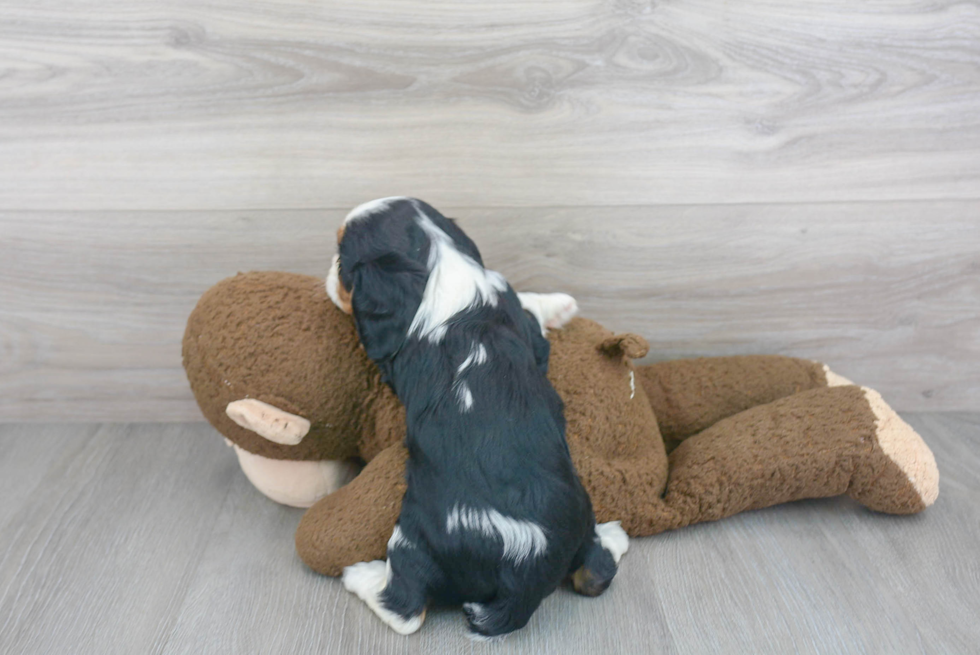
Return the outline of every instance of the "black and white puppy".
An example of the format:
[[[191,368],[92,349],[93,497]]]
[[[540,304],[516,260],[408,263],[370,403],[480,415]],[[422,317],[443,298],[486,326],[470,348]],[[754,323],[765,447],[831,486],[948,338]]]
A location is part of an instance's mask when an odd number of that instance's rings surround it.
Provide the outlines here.
[[[522,628],[540,603],[570,574],[579,592],[598,596],[609,584],[629,541],[617,522],[596,526],[591,502],[574,469],[566,440],[562,402],[546,377],[549,347],[543,328],[569,319],[575,302],[565,294],[525,296],[527,309],[500,273],[484,269],[478,249],[456,224],[424,202],[408,198],[387,198],[362,205],[349,214],[338,235],[340,254],[328,279],[328,291],[336,303],[353,314],[360,340],[406,408],[407,486],[399,519],[388,543],[387,560],[357,564],[344,570],[343,583],[398,633],[409,634],[421,627],[428,601],[463,605],[473,637],[491,637]]]

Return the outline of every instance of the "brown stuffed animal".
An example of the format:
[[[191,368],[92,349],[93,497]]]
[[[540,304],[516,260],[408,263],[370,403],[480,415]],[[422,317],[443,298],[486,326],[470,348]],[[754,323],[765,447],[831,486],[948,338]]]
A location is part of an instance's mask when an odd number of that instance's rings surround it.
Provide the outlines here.
[[[846,494],[873,510],[897,514],[916,513],[933,503],[938,495],[938,472],[933,455],[921,438],[872,390],[853,385],[819,363],[778,356],[704,358],[635,366],[631,360],[647,354],[646,340],[631,334],[615,335],[594,322],[580,318],[551,333],[549,377],[565,403],[568,442],[574,463],[593,501],[597,522],[620,520],[630,536],[642,536],[789,501]],[[404,491],[404,410],[359,346],[352,319],[330,303],[321,278],[273,272],[241,274],[218,283],[203,296],[189,319],[183,343],[184,363],[193,392],[206,418],[235,446],[243,470],[261,491],[277,502],[310,507],[295,534],[298,553],[310,567],[326,575],[339,575],[347,564],[384,558]],[[355,478],[357,458],[368,463]]]

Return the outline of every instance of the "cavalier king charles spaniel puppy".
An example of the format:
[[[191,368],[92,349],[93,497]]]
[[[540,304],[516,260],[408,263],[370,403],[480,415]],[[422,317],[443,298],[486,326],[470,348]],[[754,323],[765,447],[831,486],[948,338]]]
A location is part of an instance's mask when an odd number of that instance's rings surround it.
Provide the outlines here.
[[[338,233],[339,251],[327,280],[328,293],[337,305],[353,315],[361,344],[406,408],[407,435],[406,491],[397,523],[387,545],[387,561],[364,562],[345,568],[342,582],[395,631],[408,635],[421,627],[429,601],[463,605],[472,637],[479,639],[502,635],[523,627],[542,600],[569,576],[578,592],[597,596],[609,586],[629,540],[617,521],[596,526],[591,502],[573,466],[566,440],[562,401],[546,377],[549,352],[546,327],[559,327],[578,310],[572,297],[561,294],[516,294],[500,273],[485,269],[477,247],[454,222],[420,200],[400,197],[371,201],[351,211]]]

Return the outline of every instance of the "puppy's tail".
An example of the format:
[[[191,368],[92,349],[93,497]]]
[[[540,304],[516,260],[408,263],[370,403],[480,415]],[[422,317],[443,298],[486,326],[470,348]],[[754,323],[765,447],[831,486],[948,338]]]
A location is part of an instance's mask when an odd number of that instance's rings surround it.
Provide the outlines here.
[[[572,574],[573,586],[578,593],[589,596],[598,596],[608,588],[617,571],[618,561],[628,549],[628,537],[617,521],[597,525],[595,529],[595,537],[589,539],[583,547],[581,565]]]
[[[489,603],[464,603],[463,608],[467,617],[470,638],[479,641],[487,641],[524,627],[543,598],[538,594],[511,593],[505,596],[499,596]]]

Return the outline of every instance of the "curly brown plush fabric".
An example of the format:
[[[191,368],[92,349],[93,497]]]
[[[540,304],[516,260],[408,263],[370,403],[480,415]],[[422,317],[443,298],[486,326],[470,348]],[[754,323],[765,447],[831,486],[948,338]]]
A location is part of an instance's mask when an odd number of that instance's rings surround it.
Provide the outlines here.
[[[202,296],[188,321],[183,342],[183,361],[190,385],[204,415],[219,432],[244,449],[267,458],[302,460],[343,459],[362,455],[362,445],[369,458],[404,435],[404,411],[360,346],[352,320],[337,320],[341,312],[325,311],[332,308],[321,279],[284,273],[241,274],[218,283]],[[311,431],[298,446],[286,446],[267,440],[233,422],[224,411],[230,402],[244,398],[255,398],[311,421]],[[338,381],[348,381],[354,389],[338,387]]]
[[[574,319],[562,330],[552,331],[549,377],[565,403],[568,443],[577,470],[592,499],[598,521],[620,520],[631,536],[642,536],[792,500],[847,494],[876,511],[900,514],[920,511],[936,499],[939,475],[929,447],[873,391],[856,386],[828,386],[828,374],[820,363],[778,356],[703,358],[636,367],[631,359],[645,356],[648,344],[638,335],[612,333],[587,319]],[[304,515],[296,534],[297,552],[313,569],[333,576],[354,562],[382,558],[404,495],[404,410],[359,346],[352,321],[328,300],[321,279],[282,273],[251,273],[224,280],[204,295],[189,320],[184,340],[184,360],[191,386],[203,412],[220,433],[245,450],[271,459],[314,460],[359,457],[369,463],[353,482],[319,501]],[[224,412],[229,402],[252,397],[311,421],[311,431],[295,447],[274,443],[231,421]]]

